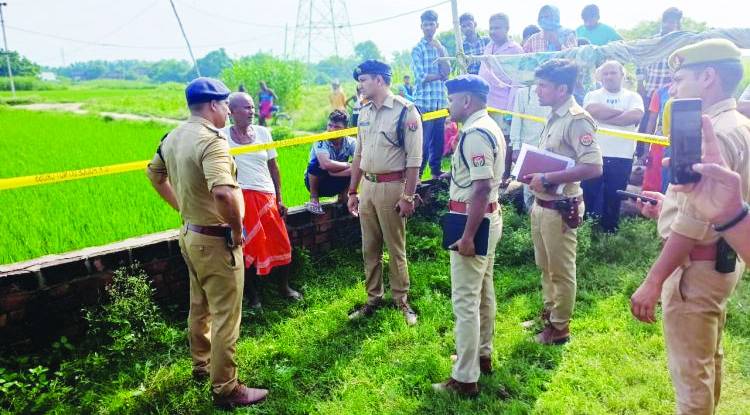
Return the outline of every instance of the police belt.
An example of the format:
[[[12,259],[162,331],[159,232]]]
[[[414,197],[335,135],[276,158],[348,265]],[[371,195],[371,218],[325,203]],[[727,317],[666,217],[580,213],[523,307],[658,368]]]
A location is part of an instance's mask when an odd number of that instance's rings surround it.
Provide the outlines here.
[[[371,173],[363,173],[363,177],[367,180],[374,183],[392,182],[397,181],[401,181],[405,176],[403,171],[396,171],[398,172],[393,172],[381,174]]]
[[[464,214],[467,213],[469,204],[465,202],[461,202],[452,200],[449,200],[448,204],[448,208],[451,212]],[[497,202],[492,202],[488,204],[484,212],[489,214],[493,213],[497,210],[498,206]]]
[[[556,200],[546,201],[548,200],[542,200],[537,198],[535,201],[536,204],[543,208],[555,210],[558,210],[557,203],[561,201],[567,200],[571,203],[580,203],[581,200],[579,198],[575,198]]]
[[[220,237],[226,237],[229,227],[223,226],[205,226],[190,224],[186,225],[188,230],[201,234],[209,236]]]

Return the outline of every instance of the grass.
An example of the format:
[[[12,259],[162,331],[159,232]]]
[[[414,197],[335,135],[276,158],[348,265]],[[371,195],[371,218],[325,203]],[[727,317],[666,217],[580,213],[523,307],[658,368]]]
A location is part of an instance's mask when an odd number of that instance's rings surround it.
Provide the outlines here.
[[[179,216],[162,202],[151,188],[143,172],[128,173],[19,189],[0,191],[0,228],[5,230],[0,237],[0,263],[10,263],[44,255],[104,244],[127,238],[179,227]],[[160,138],[173,127],[153,122],[109,121],[101,117],[15,110],[0,106],[0,123],[3,127],[0,142],[0,177],[4,178],[150,159],[153,155]],[[309,197],[302,180],[309,152],[308,145],[278,150],[284,200],[289,206],[301,205]]]
[[[628,298],[644,275],[659,247],[653,222],[627,220],[618,236],[593,235],[588,223],[581,229],[579,255],[579,295],[572,327],[573,341],[562,348],[536,345],[518,323],[536,314],[541,306],[538,272],[534,267],[527,220],[506,209],[504,234],[496,259],[495,282],[498,305],[494,359],[495,373],[480,379],[482,391],[477,400],[466,400],[433,394],[429,386],[450,376],[450,356],[454,346],[448,256],[438,248],[440,230],[430,218],[410,221],[407,245],[412,286],[410,298],[421,319],[416,327],[407,327],[397,309],[381,309],[369,320],[352,324],[346,320],[347,311],[365,299],[360,252],[339,250],[315,259],[303,253],[297,256],[295,283],[305,291],[305,301],[291,306],[272,295],[272,284],[265,284],[263,313],[245,312],[237,352],[241,379],[249,384],[266,386],[272,391],[267,402],[257,407],[235,412],[255,414],[672,414],[674,399],[667,372],[660,325],[642,325],[629,316]],[[123,358],[111,356],[101,349],[76,348],[60,362],[50,362],[46,354],[28,357],[24,364],[4,359],[5,370],[24,372],[42,363],[59,369],[60,376],[51,376],[46,383],[57,382],[35,393],[8,395],[5,404],[21,410],[37,405],[38,412],[75,413],[222,413],[211,408],[208,385],[196,385],[190,381],[190,359],[183,339],[173,339],[145,354]],[[719,415],[747,414],[750,409],[750,319],[747,308],[750,293],[745,279],[730,302],[730,315],[725,333],[726,353],[724,387]],[[74,380],[65,376],[70,368],[98,359],[106,369],[90,370]],[[169,321],[169,331],[186,330],[181,318]],[[67,385],[75,387],[71,393],[59,393]],[[510,396],[502,399],[500,390]]]

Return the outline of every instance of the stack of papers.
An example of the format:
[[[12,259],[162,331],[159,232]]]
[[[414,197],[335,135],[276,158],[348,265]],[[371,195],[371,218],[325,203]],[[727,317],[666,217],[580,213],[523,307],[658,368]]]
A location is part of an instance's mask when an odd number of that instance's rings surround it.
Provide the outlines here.
[[[523,144],[520,150],[519,155],[511,174],[515,179],[524,183],[528,184],[530,180],[524,179],[527,175],[535,173],[545,173],[565,170],[575,166],[575,161],[568,157],[564,156],[526,144]],[[556,194],[561,194],[565,184],[560,184],[556,190]]]

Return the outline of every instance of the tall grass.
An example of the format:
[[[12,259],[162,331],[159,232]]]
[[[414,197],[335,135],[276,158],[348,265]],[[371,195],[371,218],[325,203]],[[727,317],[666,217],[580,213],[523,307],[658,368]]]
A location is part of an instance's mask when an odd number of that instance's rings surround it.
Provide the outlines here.
[[[0,191],[0,246],[0,263],[14,262],[43,255],[103,244],[127,238],[178,227],[180,223],[178,215],[159,199],[142,171],[19,189]],[[5,178],[151,159],[160,139],[172,126],[149,122],[108,121],[101,117],[4,109],[0,106],[0,177]],[[282,175],[282,188],[285,203],[290,206],[301,205],[309,196],[302,182],[309,152],[309,146],[279,149],[279,162]]]
[[[435,394],[429,385],[450,377],[450,354],[454,352],[453,316],[451,311],[448,254],[440,248],[440,229],[430,217],[409,221],[407,250],[411,283],[410,300],[419,314],[419,323],[413,327],[406,326],[398,309],[382,308],[372,318],[351,324],[346,317],[348,311],[365,300],[360,250],[335,250],[317,258],[300,253],[293,283],[305,291],[305,301],[291,305],[276,297],[273,282],[264,282],[263,312],[245,310],[237,350],[240,380],[270,389],[268,400],[259,406],[237,412],[259,414],[550,414],[622,414],[667,415],[674,412],[674,397],[668,376],[661,326],[640,324],[629,315],[628,298],[642,279],[660,247],[653,222],[626,220],[617,236],[594,235],[587,223],[579,235],[578,299],[572,325],[572,342],[562,347],[537,346],[531,339],[532,334],[519,326],[542,307],[539,274],[532,262],[528,219],[504,210],[504,231],[495,264],[497,308],[493,375],[480,377],[481,393],[477,399],[467,400]],[[190,382],[190,359],[185,340],[168,336],[157,336],[150,347],[139,347],[138,354],[122,358],[105,347],[91,348],[83,345],[63,354],[45,353],[17,358],[5,353],[0,360],[0,375],[14,373],[27,388],[12,387],[15,393],[0,396],[0,404],[19,410],[34,408],[62,413],[185,414],[222,413],[212,409],[208,385]],[[744,415],[750,412],[750,338],[747,311],[742,305],[750,294],[746,280],[741,282],[731,304],[724,340],[726,352],[724,378],[719,415]],[[32,372],[59,366],[60,370],[39,383]],[[184,318],[168,319],[168,333],[185,329]],[[123,328],[128,316],[117,316],[114,320]],[[129,314],[140,315],[136,306]]]

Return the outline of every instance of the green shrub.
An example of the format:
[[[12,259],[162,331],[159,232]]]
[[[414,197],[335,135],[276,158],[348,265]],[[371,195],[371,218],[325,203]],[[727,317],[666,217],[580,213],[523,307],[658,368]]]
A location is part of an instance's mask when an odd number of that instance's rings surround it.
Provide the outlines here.
[[[44,90],[54,90],[65,89],[65,85],[59,82],[43,81],[33,76],[22,76],[13,78],[14,86],[17,91]],[[11,90],[9,77],[0,77],[0,91],[9,91]]]
[[[282,140],[294,137],[294,132],[291,128],[284,126],[275,126],[271,128],[271,134],[274,141]]]
[[[232,90],[237,90],[240,84],[244,85],[247,91],[253,96],[257,97],[260,81],[265,81],[270,89],[274,90],[279,99],[277,104],[292,108],[298,104],[303,80],[305,76],[305,67],[301,62],[293,61],[285,61],[263,53],[258,54],[235,61],[233,65],[222,72],[221,77]]]
[[[168,327],[160,314],[159,309],[152,297],[154,291],[149,282],[145,273],[137,266],[118,269],[115,273],[111,284],[106,287],[107,302],[100,308],[85,312],[85,318],[89,325],[90,338],[97,339],[110,354],[123,357],[135,355],[152,350],[154,346],[172,341],[177,334]]]

